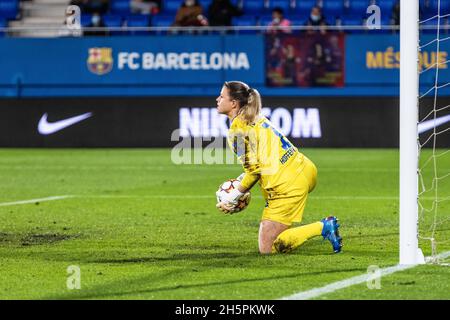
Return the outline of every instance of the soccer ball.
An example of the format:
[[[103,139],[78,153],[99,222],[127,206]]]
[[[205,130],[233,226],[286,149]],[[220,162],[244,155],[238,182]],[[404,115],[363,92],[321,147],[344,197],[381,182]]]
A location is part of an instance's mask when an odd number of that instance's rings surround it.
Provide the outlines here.
[[[221,202],[221,197],[223,194],[231,192],[231,190],[235,189],[239,185],[239,181],[235,179],[229,179],[220,185],[217,193],[217,202]],[[238,212],[243,210],[249,205],[251,197],[250,192],[246,192],[238,201],[238,203],[236,207]]]

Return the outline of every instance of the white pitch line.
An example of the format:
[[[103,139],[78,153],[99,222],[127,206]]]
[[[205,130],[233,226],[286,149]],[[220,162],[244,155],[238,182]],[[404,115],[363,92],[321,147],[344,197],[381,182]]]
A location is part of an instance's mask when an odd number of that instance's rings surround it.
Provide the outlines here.
[[[115,198],[120,199],[128,199],[126,198],[135,199],[133,198],[161,199],[215,199],[215,194],[211,194],[207,195],[203,194],[195,195],[136,195],[119,194],[115,195],[114,194],[108,195],[80,195],[68,195],[51,197],[40,199],[34,199],[14,202],[0,203],[0,206],[6,206],[31,203],[41,201],[48,201],[59,200],[69,198],[88,198],[111,199]],[[355,201],[374,201],[387,200],[392,201],[400,199],[395,196],[309,196],[309,201],[318,200],[332,200]],[[252,198],[259,199],[263,199],[262,195],[252,195]],[[434,200],[434,197],[422,197],[421,200]]]
[[[0,207],[6,206],[10,206],[17,205],[34,203],[38,202],[42,202],[60,200],[73,197],[74,196],[69,195],[63,195],[61,196],[54,196],[45,198],[41,198],[25,200],[20,201],[10,202],[0,203]]]
[[[185,169],[190,171],[195,170],[208,170],[213,169],[219,171],[239,171],[240,167],[240,163],[233,163],[229,164],[214,164],[196,165],[192,164],[180,165],[141,165],[143,166],[123,165],[116,166],[112,165],[107,166],[101,165],[83,165],[77,166],[51,165],[47,166],[39,165],[6,165],[0,164],[0,170],[97,170],[101,169],[110,170],[133,170],[150,171],[154,170],[159,171],[164,171],[170,169]],[[384,173],[399,172],[399,168],[344,168],[322,167],[319,168],[319,172],[337,172],[352,173],[369,172],[373,173],[375,172]]]
[[[73,197],[82,198],[103,198],[107,199],[112,198],[149,198],[153,199],[157,198],[166,199],[164,198],[177,199],[192,199],[215,198],[217,197],[214,194],[210,195],[77,195]]]
[[[73,196],[79,198],[156,198],[185,199],[198,199],[215,198],[215,194],[205,195],[122,195],[79,195]],[[393,196],[309,196],[308,199],[311,200],[317,199],[318,200],[397,200],[400,198]],[[252,195],[252,198],[264,198],[260,195]],[[430,199],[434,199],[434,197],[430,197]]]
[[[315,298],[322,295],[334,292],[338,290],[343,289],[348,287],[366,282],[373,279],[373,275],[363,274],[364,275],[357,276],[344,280],[332,283],[323,287],[313,289],[301,292],[288,296],[282,298],[279,300],[306,300]],[[392,274],[396,272],[405,270],[413,268],[419,265],[416,264],[411,265],[398,265],[381,269],[380,270],[380,278],[384,276]],[[437,256],[438,259],[444,259],[450,256],[450,250]],[[430,261],[431,257],[428,257],[426,259]]]
[[[65,199],[70,198],[86,198],[110,199],[114,198],[121,199],[145,198],[152,199],[215,199],[215,193],[210,195],[71,195],[55,196],[44,198],[25,200],[12,202],[0,203],[0,207],[34,203],[39,202],[52,201]],[[313,196],[309,197],[310,201],[315,199],[320,200],[375,200],[373,201],[382,200],[398,200],[398,197],[368,196]],[[253,198],[260,199],[264,198],[260,195],[254,195]]]

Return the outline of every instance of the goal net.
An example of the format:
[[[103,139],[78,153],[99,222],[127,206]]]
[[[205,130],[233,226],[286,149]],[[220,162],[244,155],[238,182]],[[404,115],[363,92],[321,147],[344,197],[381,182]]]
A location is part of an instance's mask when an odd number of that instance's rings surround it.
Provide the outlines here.
[[[450,120],[450,73],[449,69],[450,35],[449,27],[450,13],[450,0],[402,0],[401,5],[401,32],[401,54],[405,56],[401,63],[401,69],[400,154],[400,208],[401,212],[400,225],[400,263],[409,264],[426,262],[447,265],[450,254],[450,152],[449,148]],[[411,150],[413,140],[407,141],[406,134],[410,134],[412,130],[416,131],[416,150]],[[417,65],[419,61],[417,79],[403,68],[414,68],[413,64]],[[414,54],[414,45],[418,55],[410,54],[410,48]],[[411,161],[410,156],[417,157],[417,162]],[[415,120],[417,125],[413,128],[409,126]],[[418,30],[417,35],[410,35],[415,33],[414,24]],[[415,174],[411,163],[404,165],[408,162],[414,162]],[[415,179],[404,177],[413,174]],[[423,259],[421,248],[427,258]],[[416,195],[414,200],[413,189]],[[416,40],[415,44],[409,43]],[[415,96],[415,102],[411,99]],[[411,107],[417,107],[416,111]]]

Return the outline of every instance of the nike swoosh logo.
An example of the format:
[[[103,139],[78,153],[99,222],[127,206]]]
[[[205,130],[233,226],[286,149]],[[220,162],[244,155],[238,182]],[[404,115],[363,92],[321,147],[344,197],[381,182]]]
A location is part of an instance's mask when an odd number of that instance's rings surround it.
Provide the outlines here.
[[[41,118],[38,124],[38,132],[42,135],[49,135],[75,124],[84,120],[92,116],[92,111],[87,113],[51,123],[46,120],[48,116],[46,112]]]
[[[418,125],[418,133],[420,134],[439,126],[445,123],[450,122],[450,115],[446,115],[438,118],[425,121],[424,121]]]

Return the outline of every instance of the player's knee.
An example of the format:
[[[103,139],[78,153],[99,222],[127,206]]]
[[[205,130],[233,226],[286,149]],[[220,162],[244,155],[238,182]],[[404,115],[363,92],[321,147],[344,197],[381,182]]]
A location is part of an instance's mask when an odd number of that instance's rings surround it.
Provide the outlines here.
[[[273,253],[272,246],[269,242],[260,242],[259,245],[259,252],[261,255],[265,255]]]
[[[259,253],[262,255],[267,255],[273,253],[273,252],[271,248],[267,249],[269,248],[259,248]]]
[[[280,239],[276,239],[273,244],[272,252],[277,253],[287,253],[291,252],[293,248],[292,247],[291,245]]]

